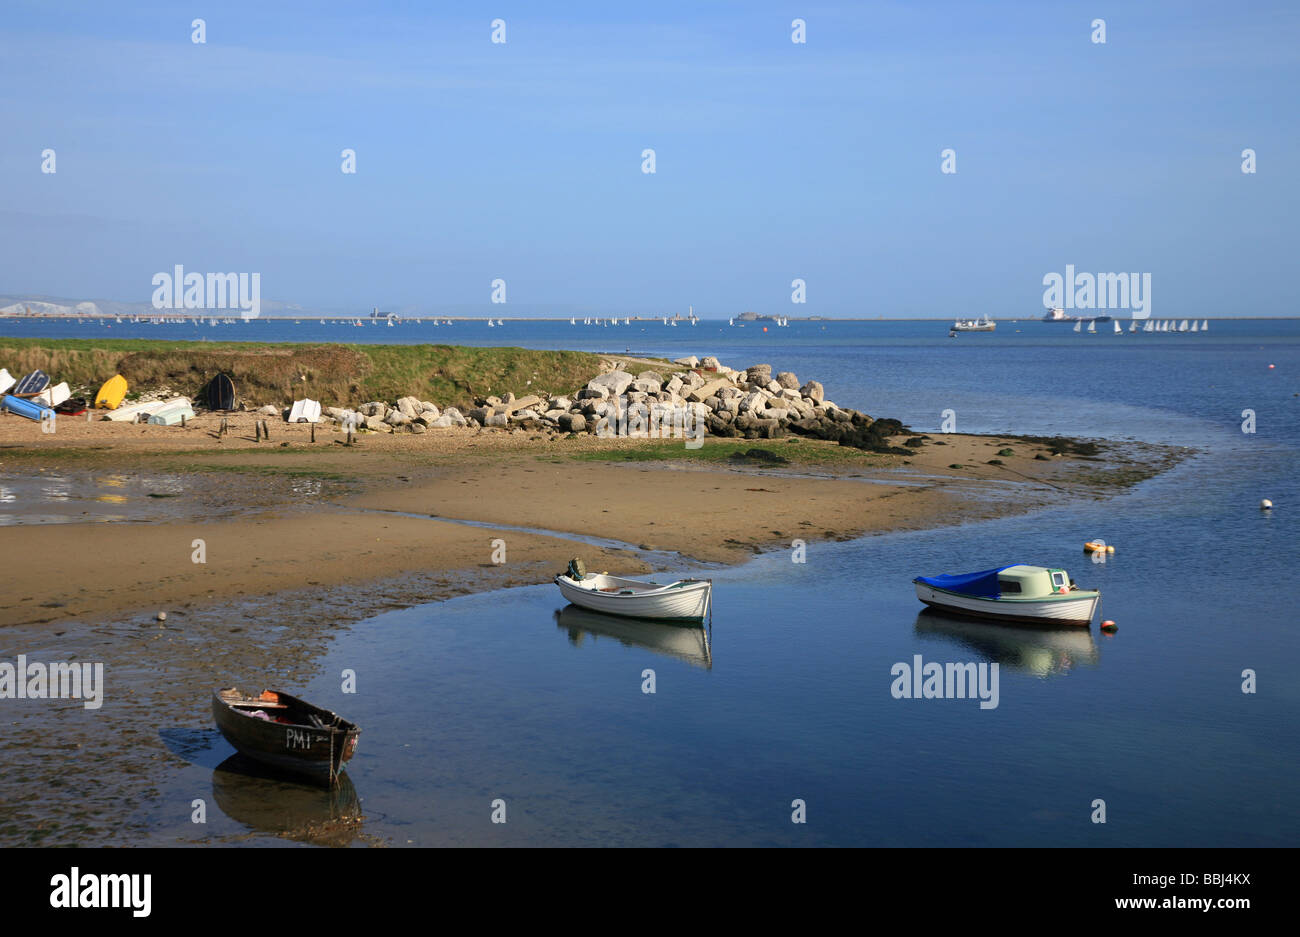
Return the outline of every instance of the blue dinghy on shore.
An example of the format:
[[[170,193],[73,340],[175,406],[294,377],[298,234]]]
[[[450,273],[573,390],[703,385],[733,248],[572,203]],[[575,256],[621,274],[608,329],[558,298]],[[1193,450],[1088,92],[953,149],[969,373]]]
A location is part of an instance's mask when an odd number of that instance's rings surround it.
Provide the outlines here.
[[[12,395],[6,395],[0,402],[0,409],[38,422],[44,419],[55,419],[55,414],[52,409]]]

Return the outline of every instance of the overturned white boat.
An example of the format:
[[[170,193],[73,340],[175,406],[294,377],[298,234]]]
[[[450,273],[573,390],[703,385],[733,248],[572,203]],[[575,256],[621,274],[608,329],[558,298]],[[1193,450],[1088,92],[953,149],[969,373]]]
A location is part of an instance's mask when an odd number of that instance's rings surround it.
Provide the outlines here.
[[[306,398],[294,402],[287,420],[290,423],[315,423],[320,421],[321,406],[319,402]]]
[[[187,420],[193,419],[195,415],[191,402],[188,398],[181,396],[165,402],[148,412],[147,422],[152,425],[172,426],[182,424]]]
[[[568,569],[554,580],[565,599],[575,605],[603,613],[638,618],[661,620],[702,621],[709,615],[712,581],[690,579],[664,584],[613,576],[603,573],[588,573],[580,560],[570,560]]]
[[[918,577],[913,580],[918,598],[927,605],[961,615],[1032,624],[1089,626],[1100,602],[1100,592],[1075,588],[1064,569],[1017,564],[966,574]]]

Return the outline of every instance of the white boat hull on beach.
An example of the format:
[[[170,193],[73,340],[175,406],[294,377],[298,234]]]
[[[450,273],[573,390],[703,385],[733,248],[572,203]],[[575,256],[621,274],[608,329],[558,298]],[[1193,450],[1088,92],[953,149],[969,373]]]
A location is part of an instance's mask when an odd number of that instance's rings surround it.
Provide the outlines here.
[[[580,581],[565,575],[556,576],[555,581],[563,596],[574,605],[604,613],[628,617],[667,620],[703,620],[708,614],[711,597],[711,582],[704,580],[685,580],[664,585],[602,574],[589,574]]]
[[[916,595],[921,601],[932,607],[969,616],[1033,624],[1090,626],[1100,601],[1100,594],[1090,592],[1075,599],[1067,596],[1032,599],[989,598],[960,594],[915,581]]]
[[[309,399],[294,401],[288,420],[289,424],[302,422],[315,423],[320,421],[321,406],[319,402]]]
[[[103,419],[116,422],[134,422],[142,414],[147,415],[162,406],[163,401],[151,401],[140,403],[122,405],[106,414]]]

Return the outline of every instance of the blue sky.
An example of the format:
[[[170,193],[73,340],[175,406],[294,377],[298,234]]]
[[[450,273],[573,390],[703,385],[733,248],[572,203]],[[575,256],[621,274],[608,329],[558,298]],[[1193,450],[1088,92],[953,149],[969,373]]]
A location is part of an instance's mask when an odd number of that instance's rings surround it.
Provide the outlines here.
[[[627,313],[730,315],[746,310],[792,315],[867,316],[1030,315],[1041,309],[1044,274],[1077,270],[1151,272],[1153,315],[1300,315],[1292,286],[1297,196],[1300,3],[947,2],[813,3],[319,3],[67,4],[6,0],[0,30],[0,292],[147,302],[156,271],[259,271],[263,298],[334,311],[486,306],[494,277],[507,281],[507,315],[570,306]],[[207,44],[191,43],[190,19],[206,19]],[[940,173],[940,152],[956,149],[957,174]],[[344,147],[357,150],[357,174],[339,171]],[[789,302],[794,277],[807,281],[807,304]],[[807,21],[807,44],[789,41],[794,17]],[[56,150],[57,173],[41,174],[41,150]],[[1242,174],[1240,152],[1257,151],[1258,173]],[[506,20],[506,44],[490,43],[492,19]],[[1107,44],[1091,43],[1092,20],[1106,19]],[[657,173],[641,173],[641,151],[655,148]]]

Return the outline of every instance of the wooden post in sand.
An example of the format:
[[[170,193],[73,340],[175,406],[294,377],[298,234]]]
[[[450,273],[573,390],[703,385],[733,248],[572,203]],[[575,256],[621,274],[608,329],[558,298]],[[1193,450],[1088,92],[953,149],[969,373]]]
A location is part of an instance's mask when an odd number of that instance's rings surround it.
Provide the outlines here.
[[[255,421],[255,441],[260,443],[261,439],[261,425],[260,421]]]
[[[310,426],[310,440],[313,444],[315,441],[315,425],[313,422]]]
[[[265,438],[269,441],[270,437],[269,430],[269,423],[264,420],[262,422],[263,434]]]

